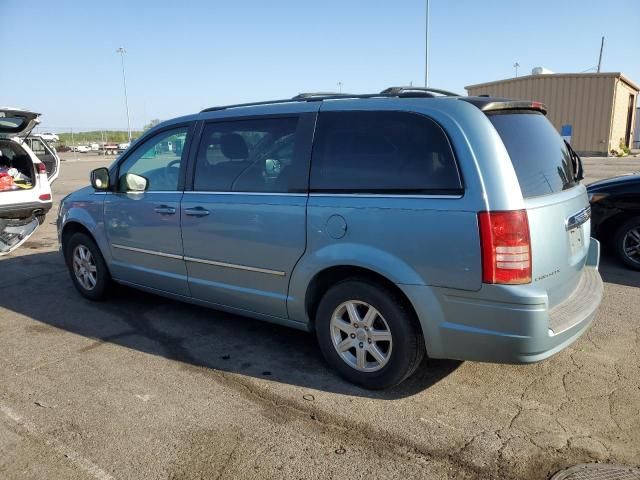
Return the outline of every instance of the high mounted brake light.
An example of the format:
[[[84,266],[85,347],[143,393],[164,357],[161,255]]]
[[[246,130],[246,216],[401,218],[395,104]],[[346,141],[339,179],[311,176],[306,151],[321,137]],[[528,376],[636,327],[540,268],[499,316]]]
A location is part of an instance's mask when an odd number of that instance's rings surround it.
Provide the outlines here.
[[[523,284],[531,282],[532,269],[530,237],[527,212],[523,210],[513,211],[483,212],[478,213],[482,259],[482,279],[484,283],[499,284]]]

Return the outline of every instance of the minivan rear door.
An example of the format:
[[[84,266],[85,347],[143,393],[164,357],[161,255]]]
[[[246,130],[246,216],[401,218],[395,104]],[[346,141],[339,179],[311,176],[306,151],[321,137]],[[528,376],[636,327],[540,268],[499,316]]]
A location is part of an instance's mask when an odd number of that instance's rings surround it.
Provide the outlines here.
[[[577,182],[572,158],[566,144],[541,111],[525,110],[498,110],[486,113],[501,138],[510,156],[525,203],[530,228],[532,261],[532,283],[546,290],[550,308],[563,301],[576,288],[588,254],[590,239],[590,210],[586,189]]]

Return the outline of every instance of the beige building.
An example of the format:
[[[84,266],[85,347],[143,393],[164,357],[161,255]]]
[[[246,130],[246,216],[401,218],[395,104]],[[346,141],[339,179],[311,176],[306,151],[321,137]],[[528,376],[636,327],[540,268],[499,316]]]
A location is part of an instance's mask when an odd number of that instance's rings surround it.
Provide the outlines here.
[[[640,87],[621,73],[582,73],[578,74],[538,74],[473,85],[465,87],[471,96],[486,95],[522,100],[535,100],[544,103],[548,109],[548,117],[555,127],[564,134],[571,130],[571,143],[575,150],[584,154],[606,155],[613,149],[619,150],[621,142],[629,148],[633,147],[636,107]]]

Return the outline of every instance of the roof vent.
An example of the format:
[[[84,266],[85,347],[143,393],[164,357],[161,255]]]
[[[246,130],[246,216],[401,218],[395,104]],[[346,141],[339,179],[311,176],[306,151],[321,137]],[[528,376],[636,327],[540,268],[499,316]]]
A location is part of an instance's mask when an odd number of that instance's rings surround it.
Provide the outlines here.
[[[531,73],[533,74],[531,75],[536,75],[553,74],[554,72],[544,67],[540,66],[533,68]]]

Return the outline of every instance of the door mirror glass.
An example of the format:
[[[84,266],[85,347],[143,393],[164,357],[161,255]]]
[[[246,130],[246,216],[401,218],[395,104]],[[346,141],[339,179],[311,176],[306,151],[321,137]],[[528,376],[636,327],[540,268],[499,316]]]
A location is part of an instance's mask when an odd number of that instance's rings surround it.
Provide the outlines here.
[[[109,170],[105,167],[92,170],[90,176],[91,184],[95,190],[104,191],[108,189],[109,185]]]
[[[127,191],[132,192],[143,192],[147,189],[148,185],[148,181],[145,177],[132,173],[127,173],[125,176],[125,184],[127,188]]]

